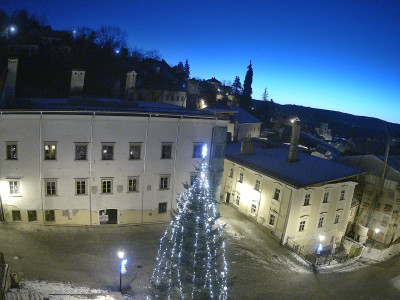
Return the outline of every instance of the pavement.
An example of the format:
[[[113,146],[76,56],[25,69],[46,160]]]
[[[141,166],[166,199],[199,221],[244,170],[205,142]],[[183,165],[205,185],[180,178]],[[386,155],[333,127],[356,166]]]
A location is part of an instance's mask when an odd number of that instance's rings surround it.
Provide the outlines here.
[[[117,255],[118,250],[123,249],[128,260],[127,272],[122,278],[122,291],[126,299],[145,299],[148,294],[149,280],[154,264],[153,260],[157,251],[157,241],[169,224],[154,224],[130,226],[107,225],[95,227],[71,227],[8,223],[0,225],[0,251],[4,253],[6,261],[11,267],[12,272],[23,273],[27,283],[37,282],[31,288],[39,285],[60,287],[64,291],[63,283],[84,288],[81,293],[115,292],[119,291],[119,263]],[[366,260],[352,260],[342,264],[319,269],[315,272],[308,264],[270,235],[266,229],[251,222],[244,216],[228,205],[220,204],[221,222],[225,224],[225,235],[227,247],[227,258],[229,265],[229,299],[400,299],[400,258],[396,256],[385,262],[376,263]]]

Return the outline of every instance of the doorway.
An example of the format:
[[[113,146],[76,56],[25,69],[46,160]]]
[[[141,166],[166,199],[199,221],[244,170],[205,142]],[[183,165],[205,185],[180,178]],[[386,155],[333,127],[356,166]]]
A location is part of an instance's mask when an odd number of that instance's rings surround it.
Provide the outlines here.
[[[229,204],[230,199],[230,195],[231,195],[228,191],[226,194],[226,203]]]
[[[100,224],[117,224],[118,222],[117,218],[118,214],[118,210],[116,209],[107,209],[105,210],[100,210],[99,213],[99,218]]]

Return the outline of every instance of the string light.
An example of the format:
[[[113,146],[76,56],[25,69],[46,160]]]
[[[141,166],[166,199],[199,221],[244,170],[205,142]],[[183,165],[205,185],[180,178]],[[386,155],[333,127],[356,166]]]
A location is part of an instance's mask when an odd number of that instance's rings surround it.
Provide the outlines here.
[[[228,289],[227,284],[228,266],[225,254],[225,242],[223,238],[223,225],[217,223],[218,215],[217,204],[212,195],[208,179],[208,166],[205,160],[207,153],[206,145],[202,152],[203,160],[200,165],[200,176],[195,181],[177,200],[177,208],[172,214],[171,221],[160,240],[154,269],[150,280],[153,288],[153,294],[154,298],[169,299],[228,299]]]

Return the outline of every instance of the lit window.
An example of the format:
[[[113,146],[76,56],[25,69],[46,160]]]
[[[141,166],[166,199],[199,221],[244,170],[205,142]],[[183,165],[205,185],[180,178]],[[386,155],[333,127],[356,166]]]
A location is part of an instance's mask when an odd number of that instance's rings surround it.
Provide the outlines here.
[[[340,200],[344,200],[345,198],[345,190],[341,190],[340,199]]]
[[[128,192],[137,192],[138,190],[138,177],[128,177]]]
[[[257,179],[256,178],[255,189],[255,190],[260,191],[261,185],[261,181]]]
[[[112,189],[113,181],[112,179],[102,179],[102,193],[105,194],[110,194],[112,193]]]
[[[55,220],[55,211],[53,210],[45,210],[45,218],[46,222],[54,222]]]
[[[45,143],[44,146],[44,159],[47,160],[56,160],[56,143]]]
[[[141,144],[139,143],[132,143],[130,144],[129,153],[129,159],[132,160],[136,160],[141,158]]]
[[[256,204],[252,204],[251,207],[251,209],[250,214],[255,215],[257,211],[257,205]]]
[[[269,225],[272,225],[273,226],[275,222],[275,217],[276,219],[275,215],[271,214],[270,215]]]
[[[11,143],[13,144],[7,144],[6,147],[6,159],[9,160],[17,160],[17,144],[15,143]]]
[[[113,160],[114,146],[114,144],[109,144],[109,143],[107,144],[102,144],[102,160]]]
[[[48,196],[52,196],[57,195],[57,181],[55,180],[45,180],[45,195]]]
[[[319,228],[323,227],[324,217],[320,217],[318,223],[318,228]]]
[[[161,213],[166,213],[167,211],[167,202],[162,202],[164,203],[159,203],[159,207],[158,211],[159,215]]]
[[[338,224],[340,221],[340,214],[336,214],[336,215],[335,219],[334,224]]]
[[[203,145],[201,144],[194,144],[193,147],[193,158],[202,158],[202,149]]]
[[[87,180],[83,179],[79,179],[75,181],[76,191],[76,195],[84,195],[86,194],[87,186]]]
[[[235,205],[239,206],[240,202],[240,195],[237,195],[235,201]]]
[[[13,221],[21,221],[21,214],[19,210],[12,210],[12,215]]]
[[[304,231],[305,227],[306,221],[300,221],[299,229],[299,233],[300,232]]]
[[[233,178],[234,171],[233,168],[230,168],[229,177],[232,178]]]
[[[168,175],[162,175],[160,178],[160,190],[168,190],[169,188],[170,176]]]
[[[19,185],[19,181],[9,181],[10,193],[10,195],[19,195],[20,193]]]
[[[323,203],[328,203],[329,196],[329,192],[325,192],[324,194]]]
[[[28,212],[28,220],[29,222],[36,221],[37,221],[37,214],[36,210],[30,210],[26,211]]]
[[[241,173],[239,175],[239,180],[237,180],[241,183],[243,183],[243,179],[244,175],[245,174]]]
[[[275,189],[273,199],[279,201],[280,191],[281,193],[280,189],[276,188]]]
[[[304,206],[306,206],[310,205],[310,194],[307,194],[305,195]]]
[[[75,146],[75,160],[87,160],[87,144],[80,143],[76,143]]]
[[[172,156],[172,144],[168,143],[169,144],[162,144],[161,159],[170,159]]]

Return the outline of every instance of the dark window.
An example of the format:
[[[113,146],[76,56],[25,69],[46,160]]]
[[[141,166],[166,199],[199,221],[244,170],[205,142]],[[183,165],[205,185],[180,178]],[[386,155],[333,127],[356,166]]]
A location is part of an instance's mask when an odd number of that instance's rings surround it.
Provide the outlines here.
[[[241,183],[243,183],[243,175],[244,177],[243,173],[240,173],[239,176],[239,180],[237,180]]]
[[[275,215],[271,214],[270,216],[269,225],[272,225],[273,226],[275,222]]]
[[[195,144],[193,147],[193,158],[202,158],[202,149],[203,145],[199,145]]]
[[[329,196],[329,192],[325,192],[324,194],[323,203],[328,203]]]
[[[86,194],[86,180],[77,180],[76,183],[76,194],[78,195],[82,195]]]
[[[306,206],[310,205],[310,194],[306,194],[305,197],[304,206]]]
[[[37,214],[36,210],[28,210],[28,220],[29,222],[36,221],[37,221]]]
[[[141,157],[141,144],[130,144],[129,155],[129,159],[133,160],[136,159],[140,159]]]
[[[56,181],[54,180],[47,180],[45,181],[46,187],[46,195],[55,195],[57,194],[56,185]]]
[[[102,160],[113,160],[113,150],[114,146],[112,145],[102,145]]]
[[[196,172],[195,174],[191,174],[190,177],[190,184],[193,185],[197,179],[198,178],[198,174]]]
[[[9,144],[6,146],[7,160],[17,160],[17,144]]]
[[[281,189],[275,188],[275,190],[274,194],[273,199],[279,201],[280,190]]]
[[[53,210],[45,210],[45,221],[48,222],[54,222],[55,220],[55,211]]]
[[[12,215],[13,221],[21,221],[21,214],[19,210],[12,210]]]
[[[172,157],[171,154],[172,156],[172,144],[164,144],[162,145],[162,149],[161,158],[164,159],[168,159]]]
[[[133,192],[138,191],[137,186],[137,178],[135,177],[131,177],[129,178],[128,179],[128,190],[129,192]]]
[[[299,232],[300,232],[304,231],[305,227],[305,225],[306,221],[301,221],[299,227]]]
[[[75,160],[87,160],[87,145],[85,144],[76,144],[75,147]]]
[[[169,189],[169,176],[161,176],[160,179],[160,190],[165,190]]]
[[[318,224],[318,228],[319,228],[323,227],[324,217],[320,217],[319,220]]]
[[[112,193],[112,180],[110,179],[103,179],[102,182],[102,193],[104,194],[108,194]]]
[[[164,203],[159,203],[159,207],[158,211],[159,215],[161,213],[166,213],[167,211],[167,202],[162,202]]]

